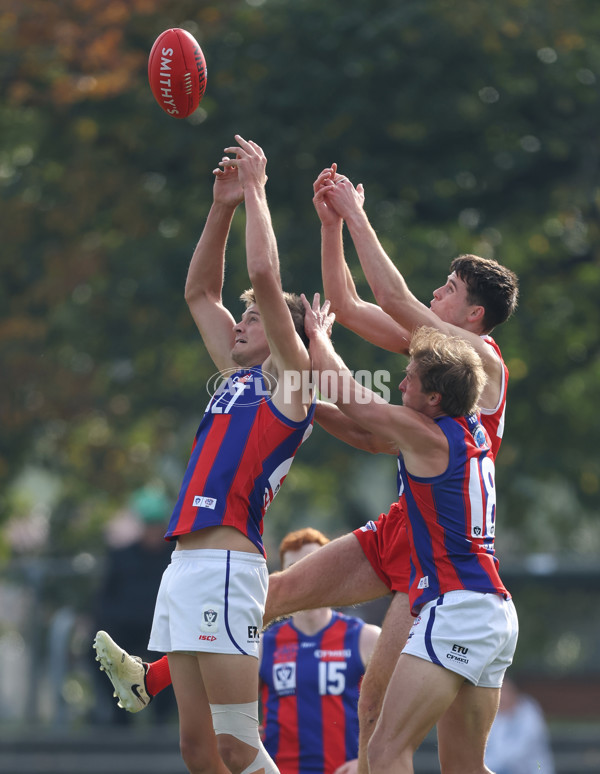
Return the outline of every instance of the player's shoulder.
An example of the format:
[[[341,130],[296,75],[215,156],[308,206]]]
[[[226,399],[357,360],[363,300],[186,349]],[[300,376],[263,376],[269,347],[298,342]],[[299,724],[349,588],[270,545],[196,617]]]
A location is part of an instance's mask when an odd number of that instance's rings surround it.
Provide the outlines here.
[[[486,345],[486,351],[490,353],[490,356],[496,356],[499,360],[503,360],[501,351],[500,347],[493,337],[489,334],[483,334],[480,338],[482,342]]]

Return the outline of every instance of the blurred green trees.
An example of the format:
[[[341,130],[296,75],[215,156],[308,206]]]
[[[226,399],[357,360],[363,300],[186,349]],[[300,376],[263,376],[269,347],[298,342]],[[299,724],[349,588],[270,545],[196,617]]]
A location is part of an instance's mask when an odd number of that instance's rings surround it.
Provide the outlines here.
[[[387,250],[423,302],[444,280],[451,257],[466,251],[498,258],[521,276],[521,303],[515,318],[495,333],[511,370],[505,440],[498,462],[500,549],[511,553],[565,549],[586,553],[599,550],[600,423],[595,400],[600,391],[599,311],[600,267],[598,159],[599,149],[600,6],[581,0],[509,0],[501,4],[445,0],[379,0],[371,4],[308,0],[230,0],[219,2],[136,0],[7,0],[0,11],[0,101],[1,286],[0,351],[2,373],[0,467],[2,520],[39,515],[50,527],[48,551],[58,553],[95,547],[103,521],[132,489],[151,478],[161,478],[174,496],[206,399],[205,381],[214,371],[182,299],[187,265],[211,202],[212,170],[236,132],[260,142],[269,157],[269,198],[278,237],[285,288],[311,293],[320,289],[319,226],[311,201],[313,178],[332,162],[366,189],[366,209]],[[315,523],[334,534],[353,528],[385,508],[394,496],[394,460],[351,451],[316,427],[266,521],[272,543],[291,525]],[[158,108],[147,85],[146,58],[156,36],[169,26],[183,26],[198,38],[208,63],[208,89],[198,111],[184,122],[170,118]],[[351,368],[388,369],[399,382],[404,363],[337,328],[336,344]],[[225,297],[234,314],[246,282],[242,211],[231,234]],[[346,251],[362,294],[369,295],[350,242]]]

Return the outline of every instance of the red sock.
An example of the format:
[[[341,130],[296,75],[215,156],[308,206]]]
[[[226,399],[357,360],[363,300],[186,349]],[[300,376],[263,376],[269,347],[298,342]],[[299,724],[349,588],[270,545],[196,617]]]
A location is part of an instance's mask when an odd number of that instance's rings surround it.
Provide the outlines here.
[[[154,696],[172,683],[167,654],[160,659],[154,662],[148,663],[146,675],[146,689],[151,696]]]

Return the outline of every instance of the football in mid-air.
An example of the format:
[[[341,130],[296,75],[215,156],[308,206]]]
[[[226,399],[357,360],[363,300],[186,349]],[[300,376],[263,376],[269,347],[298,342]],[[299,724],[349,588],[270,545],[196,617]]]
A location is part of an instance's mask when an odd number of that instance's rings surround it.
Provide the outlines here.
[[[154,43],[149,56],[148,67],[148,74],[151,90],[160,107],[168,114],[176,118],[186,118],[196,110],[205,92],[207,80],[207,72],[205,59],[199,44],[191,34],[180,28],[172,28],[161,33]]]

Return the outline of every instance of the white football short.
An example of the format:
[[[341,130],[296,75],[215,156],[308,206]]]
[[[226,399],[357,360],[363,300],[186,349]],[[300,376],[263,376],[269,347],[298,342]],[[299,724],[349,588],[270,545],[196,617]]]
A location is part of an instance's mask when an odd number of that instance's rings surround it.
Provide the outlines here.
[[[163,575],[157,598],[148,650],[166,653],[175,651],[194,652],[202,651],[218,653],[251,655],[258,658],[259,643],[268,586],[268,570],[264,557],[251,553],[215,549],[173,550],[171,561]]]
[[[458,590],[449,592],[424,605],[413,625],[403,652],[424,659],[462,675],[475,686],[495,688],[501,687],[505,672],[512,662],[518,637],[518,620],[516,610],[512,600],[506,600],[498,594]]]

